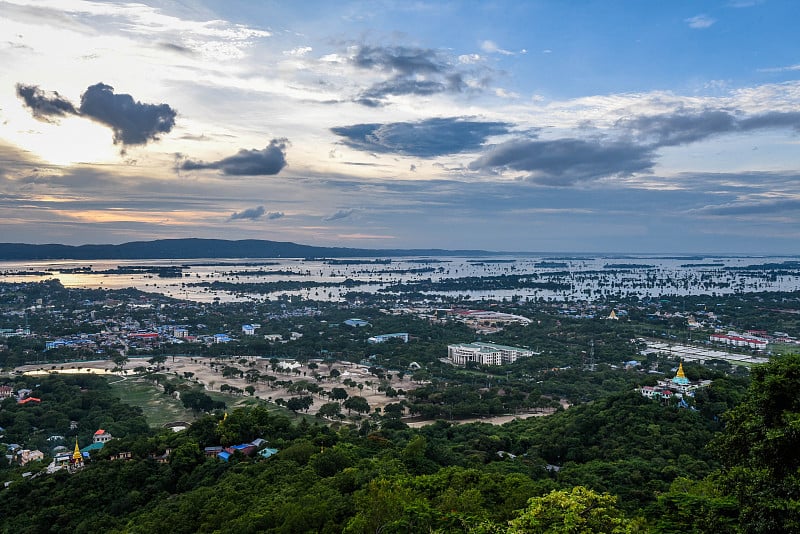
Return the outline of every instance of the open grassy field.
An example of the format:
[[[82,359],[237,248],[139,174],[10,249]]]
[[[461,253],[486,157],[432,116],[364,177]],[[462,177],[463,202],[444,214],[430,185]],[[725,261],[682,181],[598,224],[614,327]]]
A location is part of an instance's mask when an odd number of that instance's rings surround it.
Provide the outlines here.
[[[112,386],[122,401],[128,404],[141,407],[151,427],[159,426],[172,421],[192,421],[196,418],[191,411],[185,409],[180,400],[164,394],[160,388],[155,387],[152,383],[140,378],[130,378],[125,380],[114,380]]]
[[[131,377],[124,380],[116,379],[111,382],[115,391],[122,401],[128,404],[141,407],[151,427],[159,427],[169,422],[176,421],[193,422],[196,418],[195,414],[190,410],[185,409],[180,400],[163,394],[163,390],[144,378]],[[290,411],[270,403],[266,403],[256,398],[247,396],[235,396],[213,391],[205,392],[215,400],[225,402],[228,410],[240,407],[260,405],[277,412],[292,415]],[[305,417],[313,421],[313,416],[297,414],[293,417]]]

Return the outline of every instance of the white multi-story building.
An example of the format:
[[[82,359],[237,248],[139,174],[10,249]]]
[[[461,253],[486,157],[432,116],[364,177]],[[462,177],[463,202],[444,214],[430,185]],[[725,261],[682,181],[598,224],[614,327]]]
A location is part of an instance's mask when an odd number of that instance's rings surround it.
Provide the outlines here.
[[[475,342],[475,343],[448,345],[448,359],[456,365],[466,365],[471,362],[473,362],[483,365],[501,365],[515,362],[518,358],[530,357],[534,352],[528,349],[500,345],[492,343]]]

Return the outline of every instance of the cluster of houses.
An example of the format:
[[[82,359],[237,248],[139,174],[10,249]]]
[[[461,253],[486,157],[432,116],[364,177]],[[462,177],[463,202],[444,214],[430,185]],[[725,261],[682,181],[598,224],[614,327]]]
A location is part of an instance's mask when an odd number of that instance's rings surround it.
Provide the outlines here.
[[[216,457],[225,462],[229,461],[231,457],[238,453],[244,456],[250,457],[257,454],[263,458],[268,458],[277,453],[278,449],[266,447],[267,441],[261,438],[257,438],[251,442],[226,447],[220,446],[213,446],[205,447],[204,452],[207,457]]]

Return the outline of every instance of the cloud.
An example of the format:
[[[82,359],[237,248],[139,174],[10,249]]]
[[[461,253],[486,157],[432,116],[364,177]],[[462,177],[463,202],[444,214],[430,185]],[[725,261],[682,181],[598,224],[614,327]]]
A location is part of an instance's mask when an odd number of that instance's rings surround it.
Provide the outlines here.
[[[333,221],[345,219],[349,217],[355,213],[355,209],[342,209],[331,215],[322,219],[325,221]]]
[[[777,72],[783,72],[800,71],[800,64],[791,65],[779,67],[766,68],[756,69],[760,72],[770,73]]]
[[[235,155],[213,162],[207,162],[188,160],[181,165],[181,170],[193,170],[216,169],[227,175],[237,176],[242,175],[276,175],[286,166],[285,151],[288,141],[285,137],[280,139],[274,139],[262,150],[250,149],[252,150],[242,149]]]
[[[459,116],[449,118],[435,118],[414,122],[409,122],[360,124],[330,128],[333,133],[344,138],[342,143],[357,150],[376,153],[393,153],[427,158],[475,150],[481,147],[489,136],[508,134],[511,124],[502,122],[490,122],[474,121]]]
[[[300,47],[297,47],[293,49],[284,51],[282,53],[287,56],[300,57],[305,56],[313,50],[311,46],[304,46]]]
[[[566,138],[553,140],[513,140],[495,146],[484,155],[468,165],[470,170],[480,170],[501,171],[507,169],[528,172],[530,181],[544,185],[557,186],[569,186],[579,182],[611,176],[628,176],[636,173],[652,171],[655,155],[653,149],[648,147],[626,142],[608,142]]]
[[[235,212],[230,215],[229,220],[256,220],[260,218],[265,214],[265,210],[264,206],[257,206],[259,207],[246,209],[239,212]]]
[[[766,198],[764,199],[755,199],[739,200],[725,204],[713,205],[708,205],[694,210],[690,210],[690,214],[696,215],[719,216],[775,215],[784,212],[800,212],[800,198]]]
[[[800,132],[800,112],[771,112],[747,116],[739,116],[725,110],[705,110],[698,113],[679,113],[645,116],[619,121],[617,125],[633,133],[640,142],[659,147],[684,145],[702,140],[717,135],[736,132],[746,132],[760,129],[779,128],[793,128]]]
[[[459,55],[458,58],[459,63],[466,64],[475,64],[484,60],[479,54],[469,54]]]
[[[162,49],[167,51],[174,52],[185,55],[194,55],[195,51],[190,48],[174,43],[165,41],[157,43],[157,46]]]
[[[685,22],[690,26],[688,27],[695,29],[704,29],[710,27],[717,21],[705,14],[701,14],[685,19]]]
[[[497,53],[503,55],[514,55],[514,52],[509,51],[501,48],[493,41],[489,40],[486,40],[481,43],[481,48],[484,52],[489,53]]]
[[[32,114],[36,119],[48,122],[54,122],[50,118],[78,114],[72,103],[62,97],[56,92],[47,92],[34,85],[27,85],[19,83],[15,85],[17,96],[23,100],[24,105],[30,109]]]
[[[114,144],[119,143],[125,145],[134,145],[145,144],[151,140],[157,140],[159,134],[170,132],[175,124],[176,111],[167,104],[148,104],[135,101],[130,94],[115,94],[112,86],[101,83],[88,87],[81,97],[80,114],[111,127],[114,133]]]
[[[441,53],[433,49],[399,46],[382,47],[365,45],[360,47],[351,59],[352,64],[361,69],[370,70],[389,75],[388,79],[374,84],[359,95],[355,101],[367,106],[375,107],[384,105],[386,97],[402,95],[429,95],[446,92],[461,92],[467,87],[462,73],[458,72]]]
[[[267,212],[267,217],[269,220],[273,220],[277,219],[282,218],[285,216],[284,212],[269,212],[268,214]]]

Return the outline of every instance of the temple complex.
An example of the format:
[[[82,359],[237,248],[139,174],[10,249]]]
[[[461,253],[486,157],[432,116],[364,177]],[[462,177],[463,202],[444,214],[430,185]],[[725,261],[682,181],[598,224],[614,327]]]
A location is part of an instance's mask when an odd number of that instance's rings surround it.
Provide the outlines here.
[[[686,377],[681,361],[676,374],[673,378],[659,380],[656,386],[645,386],[638,389],[643,396],[650,398],[664,399],[677,398],[681,399],[685,396],[694,397],[694,391],[700,388],[706,387],[711,384],[711,380],[704,380],[692,382]]]

